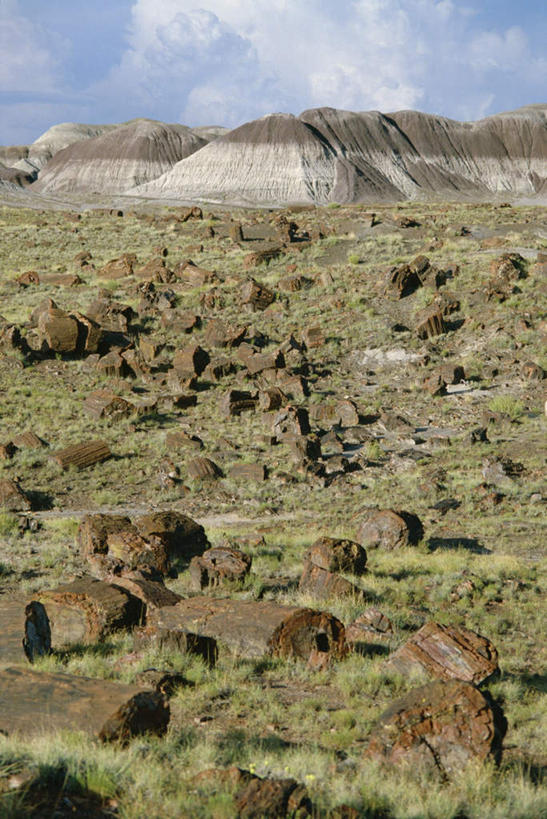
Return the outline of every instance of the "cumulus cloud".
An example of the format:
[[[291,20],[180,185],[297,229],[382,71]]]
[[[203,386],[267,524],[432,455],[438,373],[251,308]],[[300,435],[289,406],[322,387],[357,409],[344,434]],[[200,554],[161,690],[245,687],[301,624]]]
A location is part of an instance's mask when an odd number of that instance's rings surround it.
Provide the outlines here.
[[[42,26],[23,13],[24,0],[0,0],[0,102],[15,122],[33,94],[45,114],[58,99],[63,112],[58,118],[110,123],[140,116],[194,124],[220,124],[231,126],[276,110],[297,113],[309,107],[330,106],[355,110],[416,108],[468,120],[544,98],[547,81],[547,62],[536,41],[535,51],[521,26],[480,25],[480,0],[345,0],[133,0],[123,37],[119,29],[111,39],[121,51],[115,61],[110,47],[108,64],[101,65],[100,35],[95,30],[86,53],[98,56],[92,75],[73,70],[76,50],[64,38],[45,28],[52,21],[42,13]],[[96,0],[97,14],[110,5],[112,0]],[[74,0],[56,0],[59,6]]]
[[[357,110],[378,109],[386,111],[414,107],[455,116],[481,116],[497,103],[495,75],[516,78],[527,75],[528,85],[539,89],[547,77],[544,62],[530,53],[525,33],[517,26],[504,31],[477,31],[470,7],[461,8],[449,0],[356,0],[342,3],[337,0],[205,0],[198,6],[199,0],[137,0],[133,7],[127,50],[105,86],[107,96],[125,95],[126,102],[148,106],[148,111],[159,118],[174,117],[189,123],[221,122],[232,125],[277,109],[297,112],[303,108],[326,105]]]

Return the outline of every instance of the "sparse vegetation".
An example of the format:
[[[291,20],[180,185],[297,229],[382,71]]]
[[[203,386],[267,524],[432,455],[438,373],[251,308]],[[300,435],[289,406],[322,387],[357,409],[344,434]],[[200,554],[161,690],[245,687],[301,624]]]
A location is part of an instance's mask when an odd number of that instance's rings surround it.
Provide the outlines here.
[[[217,597],[270,601],[328,611],[347,625],[373,605],[391,621],[394,630],[383,640],[323,670],[280,657],[246,658],[222,655],[213,669],[197,657],[170,649],[136,649],[133,634],[122,632],[97,645],[80,645],[38,660],[35,668],[134,684],[139,673],[152,667],[181,673],[187,682],[173,695],[167,736],[135,738],[128,746],[102,746],[78,733],[20,741],[0,735],[0,815],[17,817],[67,798],[81,816],[93,808],[120,817],[235,816],[229,788],[205,789],[194,778],[208,767],[237,765],[261,776],[292,777],[306,786],[318,817],[345,803],[364,817],[541,817],[546,810],[545,759],[544,597],[545,593],[544,386],[539,369],[526,376],[524,363],[545,364],[539,329],[543,307],[530,261],[518,294],[499,301],[485,297],[492,259],[519,246],[533,254],[543,246],[537,227],[543,216],[536,207],[495,208],[490,205],[411,203],[401,210],[421,223],[419,228],[400,229],[392,221],[399,208],[379,205],[375,227],[366,226],[359,206],[283,212],[311,237],[319,224],[324,238],[292,243],[277,257],[255,268],[244,268],[246,254],[271,239],[277,212],[232,210],[247,237],[240,246],[228,237],[229,215],[219,208],[201,220],[181,222],[177,207],[126,213],[121,220],[88,209],[75,224],[62,212],[1,208],[0,291],[3,318],[31,338],[28,317],[46,299],[86,315],[102,289],[139,313],[122,342],[157,345],[142,375],[114,377],[98,371],[91,356],[26,354],[2,345],[4,323],[0,319],[0,445],[31,429],[48,445],[30,449],[21,445],[0,462],[0,477],[16,481],[31,496],[33,511],[0,511],[0,593],[30,595],[86,571],[75,537],[82,514],[103,510],[132,517],[150,509],[173,508],[202,522],[213,546],[229,542],[253,557],[252,572],[244,581],[207,592]],[[393,700],[424,680],[385,668],[385,658],[428,621],[473,629],[493,641],[499,653],[500,675],[482,687],[502,706],[509,725],[501,766],[472,764],[444,782],[419,769],[381,769],[363,755],[374,723]],[[320,598],[297,589],[305,551],[321,535],[354,539],[363,518],[374,507],[413,511],[423,520],[424,536],[417,544],[393,550],[369,549],[366,575],[341,574],[363,590],[365,596]],[[229,389],[256,391],[282,389],[283,402],[309,411],[312,443],[320,444],[323,459],[300,457],[290,437],[272,441],[275,411],[256,409],[229,416],[221,402]],[[198,286],[182,277],[154,284],[157,294],[174,290],[174,307],[161,312],[137,277],[105,278],[99,271],[108,260],[133,251],[141,264],[157,254],[164,247],[169,270],[185,259],[216,275]],[[192,343],[233,364],[228,375],[200,374],[197,390],[169,382],[175,352]],[[285,367],[250,375],[236,346],[214,347],[207,332],[214,317],[235,329],[245,325],[255,355],[284,353]],[[384,272],[421,254],[449,274],[444,284],[425,283],[401,299],[387,288]],[[89,439],[104,439],[115,456],[86,469],[63,471],[50,455],[61,448]],[[121,420],[94,417],[83,408],[89,392],[107,388],[136,405],[135,413]],[[247,313],[241,302],[241,284],[251,276],[274,291],[276,299],[266,310]],[[419,310],[447,303],[444,333],[421,340],[415,330]],[[17,285],[16,278],[29,269],[45,274],[63,270],[80,274],[82,285]],[[193,477],[188,464],[199,455],[213,460],[223,474],[212,478]],[[165,580],[170,589],[186,597],[196,593],[187,570]],[[265,480],[230,476],[234,465],[265,467]],[[484,479],[485,460],[506,464],[497,484]],[[423,384],[442,371],[446,388],[433,397]],[[199,315],[202,322],[186,334],[176,322],[187,315]],[[197,405],[179,408],[172,396],[195,393]],[[84,249],[92,252],[91,265],[76,269],[75,256]],[[480,225],[483,233],[459,235],[461,225]],[[503,247],[488,248],[484,238],[505,236]],[[11,789],[6,785],[16,773],[25,784]],[[177,444],[167,435],[183,431],[189,436]],[[456,365],[464,368],[463,378],[448,377]]]

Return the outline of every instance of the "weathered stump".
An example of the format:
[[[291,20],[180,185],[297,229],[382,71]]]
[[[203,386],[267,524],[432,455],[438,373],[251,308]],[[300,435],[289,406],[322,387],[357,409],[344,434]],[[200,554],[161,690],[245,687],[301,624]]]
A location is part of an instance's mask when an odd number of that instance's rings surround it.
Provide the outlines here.
[[[31,737],[63,730],[82,731],[102,741],[126,741],[133,736],[146,733],[164,734],[169,721],[169,708],[162,695],[154,691],[144,691],[137,686],[122,685],[102,679],[93,679],[60,673],[37,672],[30,669],[8,668],[0,672],[0,733],[15,737]]]
[[[327,613],[304,608],[282,606],[271,601],[252,601],[195,597],[181,602],[175,606],[151,612],[149,623],[160,630],[174,634],[188,632],[214,638],[235,653],[247,657],[257,657],[268,655],[299,658],[315,663],[345,656],[346,648],[343,623]]]
[[[490,702],[479,690],[469,683],[453,680],[448,682],[437,681],[412,690],[405,696],[393,703],[380,718],[372,734],[364,756],[393,764],[405,762],[409,765],[423,765],[437,770],[444,776],[459,772],[472,760],[482,761],[491,756],[498,762],[501,755],[501,747],[507,724],[500,709]]]
[[[497,650],[488,639],[468,629],[442,625],[432,622],[425,625],[392,655],[387,660],[388,666],[406,676],[415,670],[421,670],[433,677],[445,680],[456,679],[479,684],[487,679],[499,670]]]

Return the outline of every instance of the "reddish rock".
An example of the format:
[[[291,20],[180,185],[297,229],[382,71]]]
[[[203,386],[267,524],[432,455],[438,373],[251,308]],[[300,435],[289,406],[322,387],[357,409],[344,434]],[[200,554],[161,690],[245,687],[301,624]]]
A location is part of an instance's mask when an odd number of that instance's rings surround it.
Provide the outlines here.
[[[359,598],[363,596],[363,590],[358,587],[338,574],[323,569],[306,560],[299,582],[298,590],[304,593],[308,593],[318,598],[339,597],[346,597]]]
[[[444,776],[457,775],[469,762],[476,761],[482,762],[491,756],[499,762],[506,723],[500,708],[496,706],[472,684],[455,680],[447,681],[436,681],[410,691],[407,695],[396,701],[384,712],[373,730],[365,753],[366,757],[392,764],[404,763],[411,766],[426,766],[438,771]]]
[[[499,670],[497,650],[488,639],[468,629],[452,626],[445,626],[432,622],[425,625],[392,655],[387,660],[388,666],[406,676],[416,670],[420,670],[433,677],[445,680],[456,679],[479,684]]]

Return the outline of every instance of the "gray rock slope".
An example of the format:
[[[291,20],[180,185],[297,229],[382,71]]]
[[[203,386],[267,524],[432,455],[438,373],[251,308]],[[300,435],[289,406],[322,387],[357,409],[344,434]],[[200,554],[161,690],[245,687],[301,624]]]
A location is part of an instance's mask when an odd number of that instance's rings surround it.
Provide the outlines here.
[[[118,194],[132,187],[149,181],[169,170],[180,160],[207,144],[205,140],[193,133],[191,129],[181,125],[169,125],[155,121],[141,119],[115,127],[100,135],[73,143],[56,153],[42,170],[33,188],[39,193],[81,193]]]
[[[284,114],[272,114],[244,125],[222,136],[151,182],[131,190],[131,194],[145,197],[269,205],[297,202],[311,203],[385,201],[432,197],[489,198],[493,196],[544,197],[547,192],[547,105],[537,105],[467,123],[412,111],[383,114],[376,112],[352,112],[329,108],[310,109],[297,117]]]

